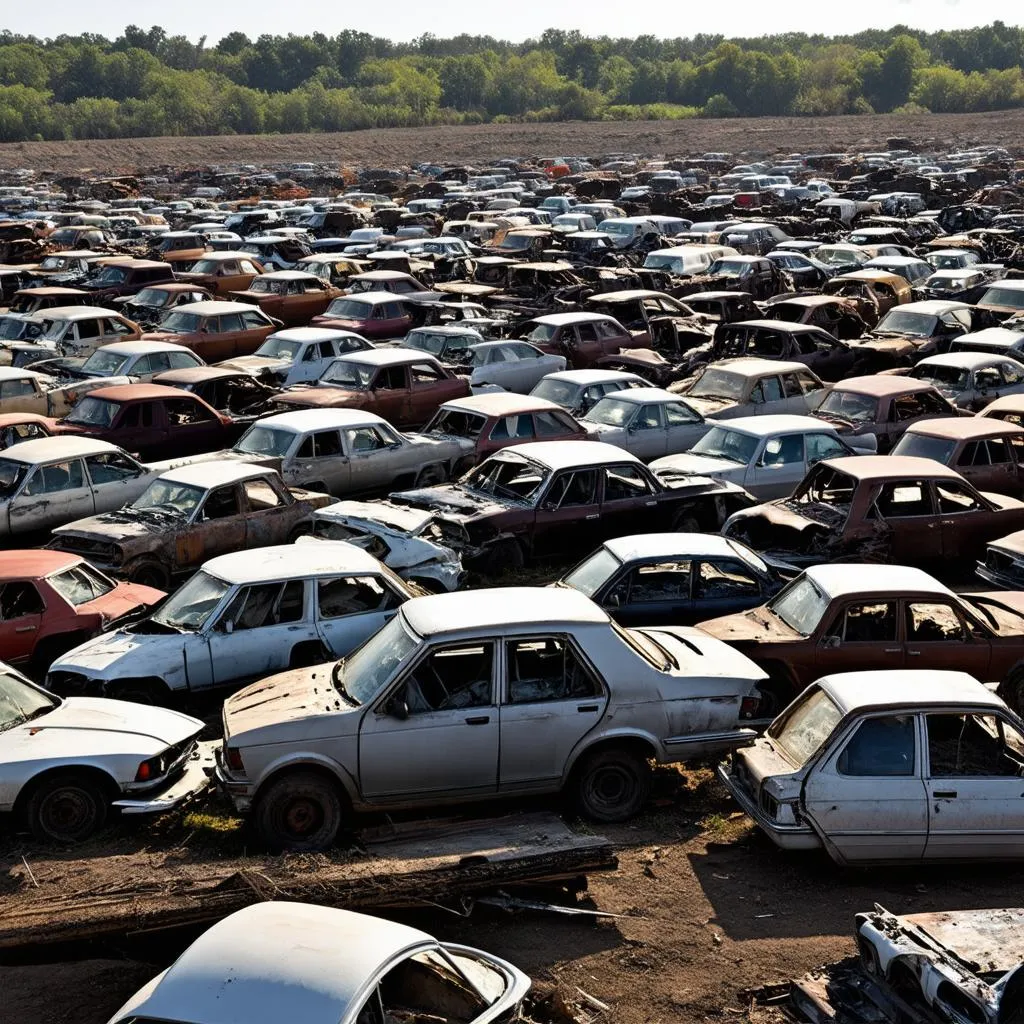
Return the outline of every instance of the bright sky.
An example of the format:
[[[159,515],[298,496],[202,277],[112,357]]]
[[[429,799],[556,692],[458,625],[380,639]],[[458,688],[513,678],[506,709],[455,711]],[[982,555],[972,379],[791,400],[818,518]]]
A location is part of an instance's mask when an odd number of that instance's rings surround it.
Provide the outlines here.
[[[751,36],[787,31],[840,34],[901,24],[930,30],[962,28],[999,19],[1010,25],[1021,19],[1021,0],[987,0],[982,4],[959,0],[807,0],[798,3],[751,0],[716,2],[661,0],[638,5],[627,0],[447,0],[387,0],[379,3],[286,5],[277,0],[244,0],[240,3],[179,0],[171,4],[143,0],[127,5],[119,0],[55,0],[34,4],[4,0],[0,28],[44,37],[91,32],[114,38],[122,32],[126,18],[144,29],[158,23],[170,34],[183,34],[194,40],[205,34],[211,45],[232,30],[244,30],[248,35],[322,32],[331,36],[347,28],[404,41],[428,32],[445,37],[463,32],[517,40],[538,36],[545,28],[584,29],[587,35],[634,36],[648,33],[667,38],[705,33]]]

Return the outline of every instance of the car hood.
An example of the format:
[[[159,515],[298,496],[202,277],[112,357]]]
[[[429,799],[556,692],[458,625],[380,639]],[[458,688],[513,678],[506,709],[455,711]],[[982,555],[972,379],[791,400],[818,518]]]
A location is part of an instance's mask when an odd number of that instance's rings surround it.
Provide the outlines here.
[[[164,510],[150,509],[134,509],[129,507],[123,509],[82,519],[54,530],[55,534],[97,538],[107,541],[118,541],[150,535],[160,535],[172,530],[177,530],[186,524],[186,517],[182,514]]]
[[[53,745],[55,755],[64,752],[77,743],[72,733],[83,733],[90,748],[108,752],[119,745],[118,737],[147,738],[159,745],[158,749],[184,742],[199,732],[204,725],[201,721],[173,710],[102,698],[65,698],[59,707],[48,714],[18,727],[6,736],[13,738],[12,733],[24,731],[42,744]],[[125,751],[135,751],[137,743],[121,741]]]
[[[316,385],[318,386],[304,387],[275,396],[273,401],[278,404],[303,407],[327,407],[331,408],[346,407],[359,408],[368,402],[368,392],[348,390],[341,388]]]
[[[331,719],[330,735],[337,737],[357,734],[361,709],[345,702],[334,688],[331,678],[336,663],[332,662],[310,668],[293,670],[268,677],[239,691],[225,701],[223,716],[226,737],[233,746],[262,742],[272,732],[275,740],[281,740],[290,723],[305,723],[326,715]],[[304,726],[297,726],[310,739]]]
[[[164,591],[134,583],[120,582],[110,593],[78,606],[78,612],[88,614],[102,614],[109,620],[115,620],[138,609],[153,606],[165,596]]]
[[[247,355],[233,358],[216,364],[221,368],[250,372],[268,369],[287,369],[292,365],[292,361],[285,358],[254,355]]]
[[[187,634],[130,632],[126,629],[118,629],[90,640],[69,652],[50,666],[53,672],[77,672],[91,679],[107,680],[143,674],[154,675],[161,668],[171,663],[179,664],[184,656],[182,650]]]
[[[726,410],[736,408],[737,404],[736,400],[728,398],[712,397],[691,397],[684,392],[678,392],[684,396],[688,405],[705,417],[713,416]],[[674,390],[670,387],[670,391]]]
[[[985,498],[1002,511],[1024,509],[1024,501],[1001,494],[990,492],[981,492]]]
[[[802,636],[775,616],[759,608],[745,612],[718,617],[697,624],[701,630],[727,643],[747,645],[769,642],[793,642],[801,640]]]
[[[439,514],[450,518],[462,516],[466,518],[501,512],[522,506],[507,503],[488,495],[477,494],[455,485],[443,485],[436,487],[425,488],[395,493],[389,496],[394,501],[421,509],[434,510]]]
[[[743,465],[724,458],[690,454],[678,454],[656,460],[651,465],[652,470],[659,474],[712,477],[718,479],[726,478],[740,481],[744,478],[747,467]]]

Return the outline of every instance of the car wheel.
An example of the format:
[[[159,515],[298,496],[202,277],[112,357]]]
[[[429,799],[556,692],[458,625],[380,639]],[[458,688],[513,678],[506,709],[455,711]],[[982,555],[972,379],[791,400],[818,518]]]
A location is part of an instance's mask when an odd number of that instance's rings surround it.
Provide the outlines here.
[[[638,813],[647,799],[650,781],[650,772],[646,759],[630,750],[613,748],[599,751],[586,758],[578,770],[576,778],[576,798],[580,814],[591,820],[608,823],[624,821]]]
[[[323,776],[313,773],[299,772],[286,775],[272,782],[259,797],[253,814],[258,834],[271,849],[303,852],[323,850],[333,843],[341,826],[342,803],[336,786]]]
[[[71,844],[81,842],[100,829],[106,820],[109,807],[108,802],[100,787],[91,778],[71,772],[60,772],[45,779],[33,792],[26,807],[27,824],[37,839],[45,841]]]
[[[131,582],[161,590],[167,591],[170,586],[170,576],[167,570],[160,563],[153,561],[141,561],[131,566],[127,573],[128,578]]]
[[[702,532],[699,522],[696,517],[685,512],[681,512],[673,519],[672,526],[672,531],[682,533],[698,533]]]
[[[312,524],[308,522],[297,525],[290,531],[288,538],[288,543],[295,543],[300,537],[309,536],[312,531]]]
[[[415,487],[419,488],[432,486],[444,482],[446,476],[440,466],[434,465],[424,467],[416,478]]]
[[[522,547],[515,541],[511,539],[505,539],[499,541],[492,546],[486,560],[486,571],[488,575],[496,576],[508,571],[522,569],[525,560]]]

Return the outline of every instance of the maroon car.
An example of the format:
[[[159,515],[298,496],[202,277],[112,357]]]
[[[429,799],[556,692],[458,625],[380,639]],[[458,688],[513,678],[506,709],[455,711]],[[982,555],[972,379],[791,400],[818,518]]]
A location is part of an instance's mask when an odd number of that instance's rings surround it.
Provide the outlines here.
[[[120,446],[147,460],[163,459],[217,450],[231,446],[248,423],[234,423],[232,418],[219,413],[199,397],[179,388],[153,384],[123,384],[95,390],[84,396],[64,419],[49,422],[52,433],[95,437]]]
[[[406,302],[399,295],[380,291],[341,296],[334,299],[323,313],[312,318],[310,326],[341,329],[355,332],[369,339],[390,339],[403,337],[416,325],[417,321]]]
[[[616,355],[624,348],[634,348],[641,344],[614,317],[588,312],[568,312],[543,315],[526,322],[513,333],[514,338],[529,342],[547,353],[566,356],[570,370],[594,367],[603,358]]]

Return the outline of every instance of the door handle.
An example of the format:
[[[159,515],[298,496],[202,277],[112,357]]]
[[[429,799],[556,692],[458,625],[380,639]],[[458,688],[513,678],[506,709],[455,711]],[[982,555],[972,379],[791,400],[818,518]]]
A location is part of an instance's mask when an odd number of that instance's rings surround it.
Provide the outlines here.
[[[908,650],[907,652],[908,656],[920,656],[921,652],[922,651]]]
[[[950,799],[957,798],[957,791],[935,791],[933,796],[937,799]]]
[[[657,505],[657,501],[650,501],[645,503],[645,507],[653,507]]]
[[[900,648],[891,648],[889,649],[884,649],[884,653],[900,653]]]
[[[38,628],[35,626],[24,626],[22,627],[16,627],[15,633],[23,633],[35,631]]]
[[[580,705],[576,708],[579,713],[593,713],[599,710],[599,704],[588,704],[586,705]]]
[[[585,516],[586,521],[596,520],[600,518],[600,513],[595,513]]]
[[[479,725],[488,724],[490,720],[489,716],[478,716],[476,717],[470,717],[465,719],[466,724],[471,725]]]

